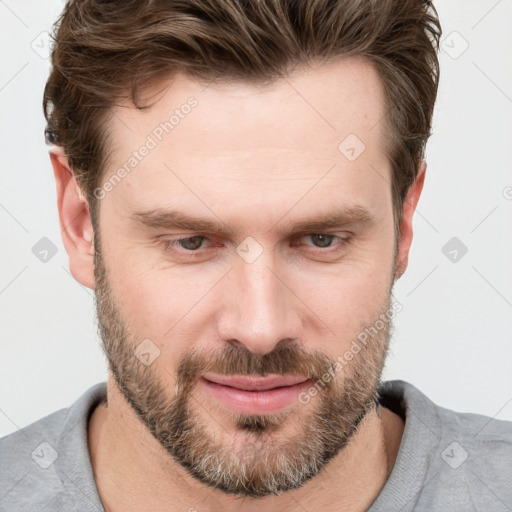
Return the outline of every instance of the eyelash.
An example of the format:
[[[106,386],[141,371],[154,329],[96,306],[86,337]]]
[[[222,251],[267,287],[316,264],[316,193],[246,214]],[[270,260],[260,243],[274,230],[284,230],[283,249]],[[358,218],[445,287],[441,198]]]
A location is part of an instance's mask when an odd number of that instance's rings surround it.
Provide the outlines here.
[[[194,250],[189,250],[182,247],[179,244],[184,241],[192,239],[192,238],[201,237],[208,241],[208,238],[203,235],[195,235],[163,241],[164,247],[166,251],[170,251],[176,248],[183,251],[188,255],[200,254],[201,248]],[[338,241],[338,250],[341,250],[350,244],[352,239],[352,235],[343,237],[327,233],[307,233],[296,238],[299,238],[316,235],[322,235],[332,237],[334,242]],[[330,252],[337,249],[336,245],[331,245],[324,248],[320,247],[310,246],[317,250],[324,253]]]

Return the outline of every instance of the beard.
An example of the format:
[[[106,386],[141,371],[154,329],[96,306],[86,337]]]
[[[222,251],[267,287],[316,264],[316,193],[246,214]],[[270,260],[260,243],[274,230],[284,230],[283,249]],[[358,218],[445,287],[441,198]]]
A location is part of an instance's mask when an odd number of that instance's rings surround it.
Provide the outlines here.
[[[110,370],[120,391],[141,422],[169,455],[199,482],[233,496],[263,497],[298,488],[313,477],[349,443],[364,417],[378,406],[378,390],[392,327],[391,319],[364,344],[350,362],[345,361],[340,371],[334,359],[319,351],[308,352],[294,342],[277,344],[272,352],[262,355],[228,344],[220,351],[191,349],[179,361],[174,371],[175,385],[173,394],[159,377],[159,371],[168,371],[154,364],[145,366],[133,353],[142,339],[129,329],[113,296],[99,247],[95,244],[96,305],[99,329]],[[232,421],[232,435],[216,432],[216,423],[208,411],[209,404],[202,405],[194,395],[199,376],[208,373],[262,376],[269,374],[307,376],[317,383],[317,397],[308,404],[298,404],[294,409],[272,414],[251,415],[225,411],[224,415]],[[360,333],[370,328],[390,309],[391,293],[370,321],[361,326]]]

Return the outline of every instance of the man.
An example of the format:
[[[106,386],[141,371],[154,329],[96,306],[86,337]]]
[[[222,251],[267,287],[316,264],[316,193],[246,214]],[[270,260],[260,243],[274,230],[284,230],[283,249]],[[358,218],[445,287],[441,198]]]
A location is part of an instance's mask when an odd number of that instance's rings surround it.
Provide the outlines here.
[[[406,271],[412,238],[412,220],[425,178],[424,148],[429,135],[438,81],[437,51],[441,31],[434,8],[421,0],[352,1],[218,0],[104,2],[85,0],[68,3],[60,20],[44,101],[62,232],[72,274],[80,283],[95,290],[100,331],[109,365],[108,382],[95,385],[68,409],[61,410],[1,440],[1,510],[158,511],[306,511],[509,510],[512,506],[511,479],[512,431],[510,423],[441,409],[407,382],[380,382],[397,303],[392,298],[393,283]]]

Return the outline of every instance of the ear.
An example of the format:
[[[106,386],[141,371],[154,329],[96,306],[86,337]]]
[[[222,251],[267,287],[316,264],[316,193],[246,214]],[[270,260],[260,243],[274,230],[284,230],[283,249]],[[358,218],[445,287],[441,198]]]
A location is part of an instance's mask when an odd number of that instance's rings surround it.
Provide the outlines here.
[[[67,157],[61,152],[59,148],[51,149],[50,156],[56,182],[58,211],[59,215],[62,239],[69,258],[70,271],[77,281],[88,288],[94,289],[95,285],[94,272],[94,238],[88,203],[81,191],[74,175],[69,166]]]
[[[400,224],[400,237],[395,274],[395,279],[400,278],[407,268],[409,251],[411,246],[413,235],[413,228],[412,226],[413,216],[422,191],[426,172],[426,162],[423,160],[420,165],[419,171],[416,179],[409,189],[403,205],[403,213],[402,220]]]

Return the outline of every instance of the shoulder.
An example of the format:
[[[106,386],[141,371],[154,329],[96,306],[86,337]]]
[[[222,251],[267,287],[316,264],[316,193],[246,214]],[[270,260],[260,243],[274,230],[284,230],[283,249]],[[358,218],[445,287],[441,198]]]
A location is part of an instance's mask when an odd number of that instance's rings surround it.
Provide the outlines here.
[[[405,420],[405,429],[396,463],[388,482],[392,486],[408,487],[408,491],[403,493],[407,498],[409,505],[404,504],[404,510],[510,510],[512,506],[512,422],[502,420],[478,414],[457,412],[437,405],[411,384],[401,381],[389,381],[381,386],[381,400],[383,405],[402,415]]]
[[[439,461],[435,467],[439,468],[438,483],[452,494],[467,495],[477,510],[484,507],[488,510],[512,510],[512,422],[478,414],[457,412],[438,406],[438,414],[440,421],[438,457]]]
[[[380,388],[381,402],[393,410],[399,409],[398,412],[411,422],[422,421],[427,423],[438,429],[438,435],[453,437],[454,435],[459,436],[471,443],[475,441],[478,443],[492,439],[510,446],[512,442],[512,422],[498,419],[480,414],[459,412],[437,405],[413,385],[404,381],[396,380],[383,382]]]
[[[74,479],[70,467],[82,471],[84,467],[88,470],[87,431],[87,423],[90,413],[104,395],[106,388],[105,383],[99,383],[87,390],[72,406],[56,411],[25,427],[0,439],[0,465],[1,469],[0,488],[0,511],[53,510],[75,510],[69,504],[67,498]]]

